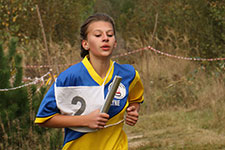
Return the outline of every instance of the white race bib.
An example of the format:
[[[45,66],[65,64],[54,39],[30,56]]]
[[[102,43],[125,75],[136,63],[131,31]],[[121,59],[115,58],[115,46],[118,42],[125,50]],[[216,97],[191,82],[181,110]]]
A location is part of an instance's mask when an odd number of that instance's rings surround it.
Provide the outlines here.
[[[113,63],[105,79],[105,80],[101,86],[75,86],[61,87],[57,87],[55,82],[55,93],[56,103],[58,108],[63,115],[67,115],[71,116],[76,115],[86,115],[98,109],[101,110],[105,102],[104,97],[104,85],[107,78],[112,69],[113,64],[114,66],[114,61]],[[80,132],[92,132],[97,131],[96,129],[92,129],[87,127],[71,127],[70,129]]]
[[[63,115],[71,115],[69,116],[78,115],[86,115],[94,111],[94,110],[101,109],[101,108],[104,104],[105,100],[104,99],[104,87],[103,85],[101,86],[81,86],[59,87],[55,86],[55,94],[57,106]],[[87,132],[96,131],[95,129],[91,129],[87,127],[71,127],[73,130],[81,132]]]

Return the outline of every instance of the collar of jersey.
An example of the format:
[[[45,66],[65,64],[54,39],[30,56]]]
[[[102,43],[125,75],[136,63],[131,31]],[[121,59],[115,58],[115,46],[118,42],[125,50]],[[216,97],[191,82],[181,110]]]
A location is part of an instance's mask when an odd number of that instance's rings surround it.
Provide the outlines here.
[[[113,75],[114,70],[114,66],[112,60],[110,60],[110,66],[105,77],[103,78],[100,77],[96,72],[91,64],[88,59],[88,56],[86,56],[82,61],[82,62],[86,68],[91,77],[100,85],[104,84],[103,83],[105,80],[105,85],[106,84],[110,81]],[[106,77],[108,73],[109,73],[108,78],[107,76],[106,82],[105,79]],[[112,67],[111,72],[110,70],[111,67]],[[111,73],[108,72],[110,71],[110,72]]]

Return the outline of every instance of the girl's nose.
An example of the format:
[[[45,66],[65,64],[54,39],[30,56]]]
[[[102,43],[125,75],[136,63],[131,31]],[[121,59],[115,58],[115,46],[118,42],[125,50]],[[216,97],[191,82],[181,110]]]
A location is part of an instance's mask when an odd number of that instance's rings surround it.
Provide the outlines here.
[[[103,39],[102,37],[103,41],[109,41],[109,38],[105,32],[103,35]]]

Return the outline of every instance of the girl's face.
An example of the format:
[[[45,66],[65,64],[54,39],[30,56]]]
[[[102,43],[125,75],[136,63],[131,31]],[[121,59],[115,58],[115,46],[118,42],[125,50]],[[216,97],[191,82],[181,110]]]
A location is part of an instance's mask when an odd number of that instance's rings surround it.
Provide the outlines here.
[[[87,30],[87,40],[83,40],[82,42],[82,46],[87,50],[89,50],[89,54],[90,58],[96,57],[101,58],[107,58],[111,56],[113,49],[116,45],[116,41],[114,33],[113,27],[111,24],[111,23],[103,21],[95,21],[90,24]]]

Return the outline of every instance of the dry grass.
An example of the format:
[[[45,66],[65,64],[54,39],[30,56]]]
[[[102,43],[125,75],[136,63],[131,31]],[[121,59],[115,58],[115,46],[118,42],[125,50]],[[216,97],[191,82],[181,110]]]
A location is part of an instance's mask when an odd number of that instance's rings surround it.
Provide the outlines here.
[[[133,60],[133,64],[140,73],[145,87],[145,101],[142,105],[141,114],[139,122],[134,128],[126,126],[125,129],[128,134],[129,144],[130,150],[138,149],[143,150],[153,149],[162,150],[179,150],[183,149],[190,150],[210,150],[225,149],[225,128],[224,130],[225,118],[225,76],[223,68],[217,69],[205,66],[204,63],[191,61],[181,60],[158,55],[148,51],[147,52],[136,54],[127,58]],[[131,46],[144,45],[153,44],[161,50],[177,55],[185,56],[184,50],[190,48],[187,36],[180,36],[168,29],[168,35],[162,40],[160,40],[156,37],[154,42],[151,38],[147,41],[136,40]],[[192,49],[198,49],[196,46]]]
[[[139,138],[133,139],[129,141],[130,150],[140,149],[141,150],[155,149],[160,150],[179,150],[183,149],[192,150],[210,150],[225,149],[225,131],[224,127],[225,119],[225,85],[224,81],[225,75],[221,73],[218,77],[213,74],[209,75],[210,70],[206,70],[199,63],[162,57],[158,57],[150,55],[152,53],[146,53],[149,59],[135,64],[138,68],[142,63],[146,68],[146,63],[149,63],[149,73],[141,67],[140,71],[144,81],[145,91],[145,102],[142,106],[141,115],[139,122],[135,128],[129,127],[125,128],[128,133],[128,137],[131,137],[135,135],[139,135]]]
[[[135,135],[143,135],[135,139],[129,140],[129,150],[145,149],[149,149],[172,150],[185,149],[192,150],[199,149],[210,150],[225,149],[225,130],[219,132],[210,127],[213,120],[213,112],[209,110],[204,110],[188,111],[184,109],[177,111],[164,111],[152,114],[153,115],[145,115],[141,116],[138,124],[134,127],[130,127],[126,126],[125,129],[128,133],[128,137]]]
[[[81,59],[79,55],[80,51],[79,44],[73,44],[76,46],[71,46],[70,44],[66,42],[58,44],[51,42],[48,44],[50,53],[48,58],[46,53],[47,53],[43,45],[40,41],[34,41],[29,43],[26,47],[22,47],[18,48],[18,51],[24,55],[24,60],[25,76],[33,78],[44,74],[50,70],[48,69],[52,69],[54,74],[58,75],[61,72],[67,68],[72,64],[79,62]],[[25,67],[30,65],[34,65],[38,67],[34,68],[27,68]],[[45,67],[43,68],[39,67],[42,65],[47,65],[50,67]],[[50,60],[50,64],[48,64],[48,59]]]
[[[130,150],[139,149],[146,150],[148,149],[167,150],[208,150],[225,149],[225,131],[224,127],[225,121],[225,77],[224,70],[220,69],[221,73],[216,70],[210,70],[201,63],[197,62],[176,59],[158,55],[150,51],[143,52],[115,59],[120,63],[128,63],[133,65],[139,72],[145,87],[145,101],[142,105],[140,120],[135,127],[131,127],[125,126],[125,129],[128,134]],[[9,149],[35,149],[39,150],[48,149],[58,149],[62,142],[62,134],[61,130],[55,129],[43,129],[35,126],[32,121],[30,127],[24,129],[21,125],[23,120],[9,121],[7,127],[0,122],[3,135],[3,143],[0,143],[0,149],[6,148]],[[146,40],[138,39],[132,39],[131,42],[121,46],[121,50],[117,49],[115,54],[132,50],[149,45],[166,52],[179,55],[186,56],[187,51],[190,47],[188,37],[184,35],[179,35],[175,32],[168,29],[168,36],[160,40],[156,37],[150,37]],[[58,75],[61,71],[65,70],[69,65],[57,66],[60,64],[72,64],[81,60],[79,53],[79,44],[74,44],[77,46],[71,46],[66,43],[57,44],[51,42],[49,45],[53,72]],[[19,48],[20,53],[23,53],[25,57],[24,64],[29,65],[33,64],[38,65],[47,64],[47,58],[45,50],[40,42],[35,41],[26,47]],[[45,68],[36,68],[34,69],[26,69],[26,77],[32,77],[41,76],[49,70]],[[32,101],[30,101],[30,118],[34,118],[35,112],[31,110]],[[5,128],[11,129],[11,126],[17,127],[13,130],[6,131]],[[197,49],[196,47],[191,49]]]

